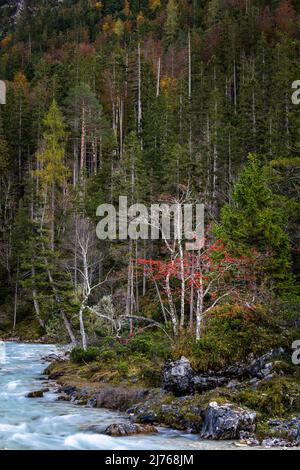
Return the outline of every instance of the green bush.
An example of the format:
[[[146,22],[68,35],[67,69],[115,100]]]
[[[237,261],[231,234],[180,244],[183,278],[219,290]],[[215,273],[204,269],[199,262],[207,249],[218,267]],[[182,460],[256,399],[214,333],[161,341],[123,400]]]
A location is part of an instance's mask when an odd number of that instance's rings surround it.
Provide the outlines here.
[[[251,310],[239,305],[232,305],[228,304],[217,307],[204,318],[201,340],[196,343],[191,335],[186,335],[178,340],[173,350],[173,357],[176,359],[184,355],[190,359],[194,368],[200,371],[204,371],[208,369],[219,369],[235,362],[245,360],[252,353],[256,356],[264,353],[269,350],[279,346],[284,347],[290,345],[290,338],[285,335],[279,324],[278,318],[259,304]]]
[[[99,348],[95,347],[88,347],[86,351],[83,348],[79,347],[75,347],[71,352],[71,360],[76,363],[81,363],[90,362],[95,360],[99,357],[100,353],[100,352]]]
[[[111,349],[102,349],[100,352],[99,356],[99,360],[106,362],[108,361],[115,360],[117,359],[117,355],[115,350]]]
[[[168,356],[170,349],[170,345],[169,341],[165,335],[163,335],[159,332],[145,332],[141,333],[138,333],[135,337],[131,339],[128,345],[131,351],[135,353],[141,353],[148,357],[153,358],[157,357],[160,358],[165,358]]]
[[[125,360],[123,361],[119,361],[116,365],[116,370],[121,374],[125,376],[128,374],[129,369],[129,365]]]

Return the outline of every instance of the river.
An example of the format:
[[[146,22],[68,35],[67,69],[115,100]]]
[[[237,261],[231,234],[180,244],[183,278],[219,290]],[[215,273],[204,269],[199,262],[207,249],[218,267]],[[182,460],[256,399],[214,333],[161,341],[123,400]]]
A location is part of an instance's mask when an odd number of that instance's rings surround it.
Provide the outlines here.
[[[225,448],[237,448],[232,442],[224,441],[215,442],[200,439],[197,435],[186,434],[178,431],[160,428],[158,435],[142,435],[116,438],[105,435],[104,430],[109,424],[126,420],[124,414],[113,411],[77,406],[67,402],[57,401],[57,395],[52,391],[45,393],[43,398],[27,398],[26,394],[31,391],[43,388],[42,373],[47,365],[41,358],[46,355],[55,351],[55,346],[50,345],[11,343],[0,343],[0,449],[39,450],[85,449],[118,450],[189,450]],[[89,429],[93,425],[97,425],[97,433]]]

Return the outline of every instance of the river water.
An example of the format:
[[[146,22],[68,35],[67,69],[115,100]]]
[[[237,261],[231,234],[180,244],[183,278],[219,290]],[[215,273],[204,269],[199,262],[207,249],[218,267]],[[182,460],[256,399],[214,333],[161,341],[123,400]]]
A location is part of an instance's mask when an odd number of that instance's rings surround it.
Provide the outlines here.
[[[143,450],[188,450],[226,448],[238,448],[231,442],[202,440],[197,436],[159,428],[158,435],[142,435],[116,438],[105,435],[104,430],[110,423],[122,421],[126,419],[123,414],[103,409],[95,409],[74,405],[67,402],[57,401],[57,394],[51,391],[46,393],[43,398],[27,398],[26,394],[30,391],[42,389],[42,373],[47,365],[43,362],[42,357],[55,351],[55,346],[51,345],[22,344],[18,343],[0,343],[0,449],[58,450],[63,449]],[[88,428],[97,424],[97,432]]]

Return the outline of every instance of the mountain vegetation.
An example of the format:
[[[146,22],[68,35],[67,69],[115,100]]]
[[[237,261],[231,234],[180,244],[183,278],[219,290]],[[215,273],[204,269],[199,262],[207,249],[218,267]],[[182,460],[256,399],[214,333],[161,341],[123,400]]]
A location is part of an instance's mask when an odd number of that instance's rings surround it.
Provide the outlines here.
[[[0,78],[7,83],[7,103],[1,106],[0,113],[0,327],[3,335],[29,339],[43,337],[56,342],[70,342],[75,346],[74,359],[97,357],[102,346],[107,357],[116,354],[105,347],[110,341],[152,361],[186,353],[199,368],[217,367],[276,346],[290,346],[295,335],[299,305],[299,184],[300,160],[299,107],[292,102],[292,83],[300,77],[300,5],[293,0],[48,0],[0,1]],[[196,251],[187,251],[182,238],[171,244],[166,240],[99,240],[96,235],[97,207],[106,202],[118,207],[120,196],[127,196],[130,203],[153,203],[205,204],[205,230],[204,247]]]

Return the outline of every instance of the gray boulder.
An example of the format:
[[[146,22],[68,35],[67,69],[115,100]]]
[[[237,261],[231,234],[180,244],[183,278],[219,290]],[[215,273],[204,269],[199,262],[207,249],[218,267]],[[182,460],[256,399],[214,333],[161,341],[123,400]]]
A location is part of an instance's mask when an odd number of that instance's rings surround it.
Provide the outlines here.
[[[300,426],[299,424],[297,431],[296,438],[295,440],[298,446],[299,445],[300,447]]]
[[[201,437],[209,439],[218,439],[222,440],[229,439],[236,439],[240,438],[240,434],[242,431],[251,433],[255,431],[256,412],[252,412],[229,403],[223,404],[219,404],[215,402],[211,402],[206,410],[204,422],[201,433]]]
[[[143,424],[145,425],[134,423],[129,423],[131,422],[127,423],[116,423],[112,424],[105,430],[105,434],[115,437],[125,436],[137,434],[144,434],[157,433],[157,429],[152,425],[150,424]]]
[[[271,380],[274,375],[272,360],[283,353],[285,349],[279,348],[271,351],[257,358],[253,358],[248,362],[242,362],[233,364],[217,371],[206,371],[203,373],[195,373],[192,369],[189,360],[182,356],[180,360],[174,361],[167,361],[164,368],[162,382],[162,386],[164,390],[171,392],[177,396],[187,395],[195,392],[202,393],[202,392],[224,386],[231,383],[230,388],[236,380],[241,381],[247,379],[251,380],[251,386],[255,389],[261,380]]]
[[[194,391],[201,392],[208,390],[212,390],[213,389],[224,385],[228,383],[228,379],[224,377],[209,376],[201,375],[195,375],[192,379],[192,383]]]
[[[293,445],[300,445],[300,416],[295,416],[290,419],[269,419],[268,424],[271,428],[273,436],[275,434],[276,438],[281,435],[285,435],[289,441],[293,443]]]
[[[294,445],[294,443],[285,439],[277,438],[267,438],[263,440],[262,439],[261,445],[265,447],[293,447]]]
[[[250,361],[237,363],[230,365],[219,371],[217,375],[219,375],[235,379],[256,378],[263,379],[267,376],[269,376],[273,368],[272,360],[284,353],[284,348],[278,348],[272,350],[261,356],[256,358],[252,358]]]
[[[272,350],[265,354],[253,360],[248,366],[245,371],[249,377],[257,377],[263,379],[270,374],[273,368],[273,364],[269,361],[279,356],[284,353],[284,348],[278,348],[273,350]]]
[[[172,392],[176,395],[182,395],[191,393],[193,389],[193,371],[190,364],[189,360],[182,356],[180,360],[174,361],[168,361],[165,365],[163,373],[162,384],[164,389]]]

